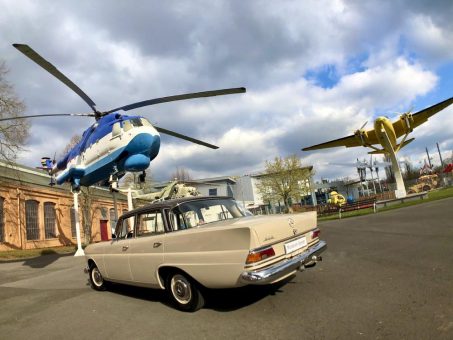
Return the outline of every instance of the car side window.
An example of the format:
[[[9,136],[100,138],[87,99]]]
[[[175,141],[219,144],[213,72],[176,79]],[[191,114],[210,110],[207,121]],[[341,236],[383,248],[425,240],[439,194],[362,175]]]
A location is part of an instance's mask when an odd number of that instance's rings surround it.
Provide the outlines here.
[[[138,215],[138,225],[137,236],[139,237],[155,235],[164,233],[165,230],[163,216],[161,211],[152,211],[154,212],[145,213]]]
[[[121,220],[121,223],[118,223],[116,233],[116,238],[118,239],[122,239],[134,237],[134,224],[135,216],[131,216]]]
[[[176,211],[172,211],[168,212],[168,218],[169,222],[171,225],[171,229],[174,231],[187,229],[188,227],[184,221],[182,214]]]

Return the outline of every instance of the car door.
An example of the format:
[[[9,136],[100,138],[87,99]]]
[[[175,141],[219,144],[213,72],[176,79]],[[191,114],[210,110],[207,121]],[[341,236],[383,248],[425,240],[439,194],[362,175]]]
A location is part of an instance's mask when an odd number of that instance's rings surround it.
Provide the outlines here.
[[[161,210],[153,210],[148,212],[142,213],[137,215],[136,232],[136,237],[130,241],[128,254],[132,277],[134,282],[152,285],[158,285],[158,279],[157,270],[163,261],[163,257],[165,238],[165,230],[164,217]]]
[[[130,245],[130,241],[134,235],[135,216],[132,216],[120,219],[116,228],[116,238],[111,240],[110,244],[105,247],[104,258],[104,262],[108,278],[113,280],[122,281],[132,281],[132,277],[130,269],[128,256]]]

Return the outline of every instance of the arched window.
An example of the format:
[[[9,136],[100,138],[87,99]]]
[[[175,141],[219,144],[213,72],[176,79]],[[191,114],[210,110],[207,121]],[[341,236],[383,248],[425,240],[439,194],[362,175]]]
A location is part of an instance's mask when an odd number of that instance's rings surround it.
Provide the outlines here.
[[[4,242],[4,198],[0,197],[0,242]]]
[[[39,229],[39,218],[38,211],[39,203],[34,200],[28,200],[25,202],[26,222],[26,240],[38,240],[40,236]]]
[[[44,205],[44,211],[45,233],[45,238],[47,239],[52,238],[56,238],[56,219],[55,208],[55,204],[50,202],[45,202]]]

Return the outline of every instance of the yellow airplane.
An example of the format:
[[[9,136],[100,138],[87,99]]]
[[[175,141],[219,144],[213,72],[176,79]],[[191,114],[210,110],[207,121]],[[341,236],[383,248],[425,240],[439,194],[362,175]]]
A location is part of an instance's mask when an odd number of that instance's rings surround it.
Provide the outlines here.
[[[375,151],[368,152],[371,154],[388,153],[386,154],[396,154],[402,148],[415,139],[413,138],[407,140],[408,135],[415,128],[427,121],[430,117],[449,106],[453,103],[453,97],[450,98],[418,112],[413,114],[409,112],[400,115],[399,119],[392,123],[387,117],[378,117],[374,123],[374,129],[366,131],[364,129],[365,124],[352,135],[301,149],[305,151],[343,146],[348,147],[353,147],[362,146],[371,148]],[[382,145],[382,150],[374,145],[378,144]],[[401,142],[396,141],[403,135]]]

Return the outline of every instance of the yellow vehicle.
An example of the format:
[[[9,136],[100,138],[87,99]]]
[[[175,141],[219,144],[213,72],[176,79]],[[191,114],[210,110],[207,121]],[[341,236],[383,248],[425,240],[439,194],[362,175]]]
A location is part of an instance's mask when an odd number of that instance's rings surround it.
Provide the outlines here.
[[[328,203],[340,206],[346,204],[346,200],[344,196],[335,191],[331,191],[333,192],[330,192],[330,198],[328,199]]]
[[[420,192],[432,190],[438,186],[438,175],[436,174],[432,174],[430,175],[426,175],[420,176],[417,180],[416,184],[410,187],[408,191],[408,194],[420,193]]]

